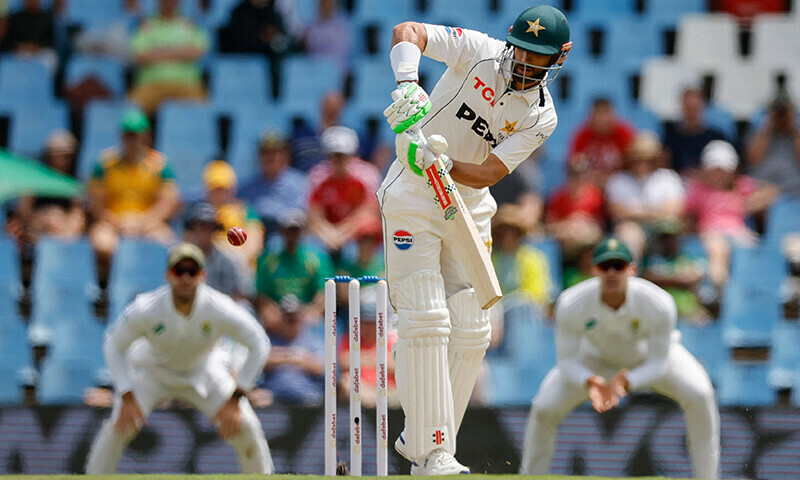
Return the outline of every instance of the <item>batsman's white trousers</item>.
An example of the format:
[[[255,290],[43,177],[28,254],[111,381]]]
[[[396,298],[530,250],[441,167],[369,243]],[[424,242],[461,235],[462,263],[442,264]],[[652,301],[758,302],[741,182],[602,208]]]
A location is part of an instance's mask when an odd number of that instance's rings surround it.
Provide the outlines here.
[[[445,312],[445,323],[452,328],[446,338],[448,357],[444,373],[439,368],[427,367],[429,371],[404,371],[399,359],[396,368],[408,378],[418,378],[434,373],[451,384],[452,396],[437,395],[433,385],[422,389],[400,392],[408,426],[411,419],[423,413],[412,411],[424,401],[413,398],[421,394],[453,402],[452,420],[449,413],[440,415],[450,433],[457,433],[462,418],[473,389],[490,336],[488,316],[473,299],[474,294],[456,245],[465,239],[453,238],[442,211],[434,201],[434,195],[423,179],[395,161],[377,194],[383,217],[387,277],[391,302],[398,314],[401,327],[416,317],[413,312],[421,303],[407,301],[411,297],[398,295],[401,288],[413,288],[407,284],[425,276],[420,272],[438,272],[442,278],[449,312]],[[490,246],[491,218],[496,210],[496,204],[487,189],[466,199],[481,236]],[[402,436],[406,448],[400,453],[412,460],[419,458],[438,446],[430,444],[411,432]],[[455,439],[447,435],[446,450],[455,452]],[[413,340],[402,338],[406,328],[398,328],[399,343]],[[413,368],[424,368],[425,363],[421,358]],[[450,405],[442,408],[443,413],[450,412]],[[398,381],[398,390],[404,389],[403,382]],[[434,353],[426,352],[430,359]],[[430,288],[421,284],[417,287]],[[478,335],[486,338],[473,338]]]
[[[157,372],[142,366],[129,367],[135,398],[146,418],[158,404],[169,399],[179,399],[192,405],[210,418],[214,416],[226,401],[230,398],[236,387],[235,382],[222,360],[223,355],[216,352],[211,354],[203,369],[192,376],[192,382],[182,384],[175,382],[176,376],[170,376],[171,383],[166,383]],[[241,398],[239,405],[241,420],[241,429],[239,434],[228,441],[237,451],[243,473],[274,473],[273,463],[267,442],[259,420],[246,398]],[[128,444],[133,440],[138,432],[131,435],[120,435],[114,428],[121,406],[121,398],[116,394],[111,416],[105,421],[93,443],[87,462],[86,474],[112,474],[116,472],[118,462]]]
[[[704,368],[678,341],[674,341],[668,355],[666,371],[660,378],[644,388],[649,388],[675,401],[684,412],[688,438],[688,447],[693,463],[695,478],[710,479],[718,478],[720,448],[719,413],[712,384]],[[555,367],[543,381],[531,406],[526,433],[520,475],[543,475],[548,473],[554,449],[558,426],[566,415],[579,405],[589,400],[586,387],[569,382],[560,368]],[[620,367],[612,366],[595,359],[587,359],[583,362],[595,373],[609,379],[618,372]]]

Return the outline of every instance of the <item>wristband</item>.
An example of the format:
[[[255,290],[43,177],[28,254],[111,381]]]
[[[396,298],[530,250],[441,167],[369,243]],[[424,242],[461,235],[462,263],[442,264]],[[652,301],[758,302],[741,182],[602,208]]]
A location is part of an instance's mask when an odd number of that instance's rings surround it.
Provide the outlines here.
[[[239,388],[237,388],[233,393],[231,396],[232,399],[236,399],[237,400],[241,398],[246,395],[245,391]]]
[[[390,55],[391,64],[397,82],[412,81],[418,81],[418,68],[422,52],[416,44],[406,41],[402,41],[391,48]]]

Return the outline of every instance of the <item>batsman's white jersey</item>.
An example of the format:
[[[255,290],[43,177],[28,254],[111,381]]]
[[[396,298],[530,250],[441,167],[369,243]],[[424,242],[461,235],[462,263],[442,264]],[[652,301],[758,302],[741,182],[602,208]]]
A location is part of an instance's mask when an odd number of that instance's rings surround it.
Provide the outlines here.
[[[110,419],[105,422],[93,445],[87,464],[87,473],[94,474],[114,473],[120,457],[133,436],[124,436],[114,430],[113,425],[118,417],[122,394],[131,391],[146,417],[161,401],[177,398],[192,404],[209,417],[215,415],[238,387],[246,391],[253,388],[266,362],[270,348],[269,338],[255,318],[228,296],[201,283],[197,289],[192,310],[186,317],[175,309],[170,285],[137,296],[112,327],[106,338],[104,347],[105,359],[115,385],[115,405]],[[239,403],[242,425],[240,434],[228,441],[238,450],[243,473],[273,473],[273,462],[259,421],[246,398],[242,398]],[[217,343],[224,335],[247,348],[248,353],[235,380],[228,368],[228,355]]]
[[[590,376],[599,375],[609,380],[622,368],[628,369],[629,390],[649,388],[676,401],[685,412],[691,457],[698,478],[717,478],[719,458],[719,416],[713,388],[705,370],[680,342],[681,334],[676,329],[677,313],[674,301],[666,291],[643,279],[634,277],[628,279],[626,298],[622,306],[614,311],[600,300],[601,283],[599,278],[589,279],[564,291],[558,299],[556,310],[556,330],[557,364],[542,383],[532,404],[523,452],[521,474],[547,474],[553,452],[557,427],[570,411],[588,399],[586,383]]]
[[[418,461],[438,448],[455,454],[455,439],[491,336],[487,312],[481,309],[454,244],[444,219],[424,178],[415,174],[401,161],[394,160],[377,194],[383,217],[388,282],[391,302],[398,313],[398,341],[395,348],[397,387],[406,417],[406,427],[396,446],[399,452],[411,461]],[[499,60],[506,43],[472,30],[426,24],[427,42],[423,54],[448,66],[431,93],[432,109],[421,122],[423,135],[442,134],[449,143],[447,154],[456,161],[481,165],[493,152],[511,172],[549,137],[556,127],[557,119],[552,99],[546,88],[536,88],[524,93],[508,89]],[[498,207],[487,188],[478,189],[457,185],[485,243],[490,244],[491,219]]]

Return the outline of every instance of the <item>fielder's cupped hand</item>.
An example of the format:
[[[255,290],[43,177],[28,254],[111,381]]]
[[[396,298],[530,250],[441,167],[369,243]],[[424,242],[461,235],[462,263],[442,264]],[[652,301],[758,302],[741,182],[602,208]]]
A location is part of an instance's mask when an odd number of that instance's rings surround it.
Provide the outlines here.
[[[239,399],[231,398],[224,404],[211,420],[213,424],[217,426],[220,437],[227,440],[234,437],[239,434],[241,427],[241,419],[239,407]]]
[[[397,158],[402,162],[408,165],[412,172],[420,176],[424,176],[424,170],[428,168],[436,157],[439,156],[445,164],[445,169],[449,172],[452,167],[452,161],[443,153],[447,147],[447,141],[443,136],[434,134],[425,139],[419,132],[411,131],[399,133],[396,137],[396,150]]]
[[[587,382],[587,389],[589,398],[592,406],[598,413],[602,413],[612,409],[619,404],[620,397],[615,390],[615,385],[606,382],[604,378],[597,376],[592,376]]]
[[[392,92],[393,103],[385,109],[384,114],[388,122],[395,133],[401,133],[412,127],[425,117],[430,110],[432,105],[428,95],[422,87],[415,83],[411,82],[400,84],[397,89]]]

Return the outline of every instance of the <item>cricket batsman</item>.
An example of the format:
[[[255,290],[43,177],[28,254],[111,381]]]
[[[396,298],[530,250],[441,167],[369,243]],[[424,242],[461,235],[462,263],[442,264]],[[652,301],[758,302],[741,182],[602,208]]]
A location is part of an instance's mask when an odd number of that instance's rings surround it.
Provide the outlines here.
[[[636,277],[636,266],[628,249],[620,240],[612,237],[602,241],[593,252],[594,273],[596,277],[582,282],[562,292],[556,304],[556,334],[557,364],[545,378],[531,406],[525,439],[520,475],[547,475],[554,448],[558,426],[570,411],[588,399],[599,414],[614,408],[628,392],[648,388],[675,401],[685,413],[690,453],[696,478],[714,479],[718,477],[720,446],[718,409],[712,384],[705,370],[680,342],[680,332],[676,330],[677,311],[674,301],[668,293],[650,282]]]
[[[219,434],[237,450],[243,473],[273,473],[273,462],[261,424],[246,397],[246,393],[252,388],[264,367],[270,350],[269,340],[257,320],[228,296],[204,284],[205,259],[201,250],[192,244],[179,244],[169,251],[167,266],[167,285],[137,296],[111,328],[104,345],[105,358],[115,385],[115,400],[110,419],[105,421],[91,448],[86,469],[86,474],[114,474],[124,449],[137,434],[156,405],[165,400],[179,399],[193,405],[209,417],[217,427]],[[225,355],[216,344],[224,335],[248,348],[248,355],[234,378],[226,365]]]
[[[489,223],[497,207],[487,188],[511,172],[551,135],[558,120],[547,85],[556,77],[571,48],[569,24],[561,11],[549,6],[529,7],[517,17],[503,42],[467,29],[409,22],[394,26],[390,61],[399,87],[391,94],[395,101],[383,112],[396,134],[396,156],[378,193],[383,218],[387,271],[391,302],[398,315],[398,341],[395,348],[397,389],[406,416],[405,429],[394,445],[399,453],[412,462],[411,475],[444,475],[470,472],[455,459],[456,437],[490,339],[488,312],[482,310],[459,257],[459,238],[449,238],[446,224],[422,173],[431,164],[428,140],[449,144],[444,160],[488,248],[491,244]],[[422,54],[448,65],[429,97],[418,81],[418,65]]]

